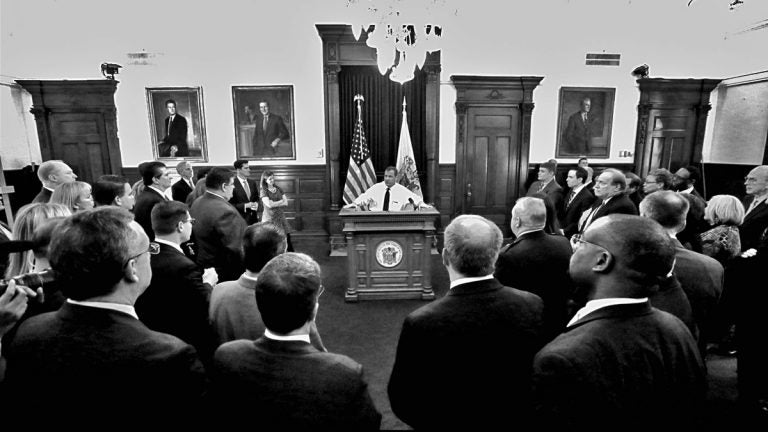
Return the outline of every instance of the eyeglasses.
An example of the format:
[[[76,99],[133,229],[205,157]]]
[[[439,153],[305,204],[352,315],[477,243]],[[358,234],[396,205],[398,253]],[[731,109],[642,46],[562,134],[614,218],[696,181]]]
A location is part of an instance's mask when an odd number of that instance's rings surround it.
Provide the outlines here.
[[[189,224],[194,225],[196,221],[196,219],[194,218],[190,218],[181,222],[186,223],[191,223]]]
[[[325,290],[323,285],[321,284],[319,289],[318,292],[317,297],[319,300],[319,297],[323,294]]]
[[[583,239],[583,235],[575,234],[571,239],[571,244],[574,252],[575,252],[582,247],[581,244],[589,244],[595,246],[604,250],[612,255],[614,255],[608,249],[600,245]]]
[[[123,264],[124,269],[130,261],[136,259],[142,255],[146,253],[150,253],[152,255],[157,255],[160,250],[160,246],[158,243],[150,242],[147,249],[137,254],[126,259]]]
[[[747,175],[744,179],[745,183],[757,183],[758,181],[758,179],[754,177],[748,177]]]

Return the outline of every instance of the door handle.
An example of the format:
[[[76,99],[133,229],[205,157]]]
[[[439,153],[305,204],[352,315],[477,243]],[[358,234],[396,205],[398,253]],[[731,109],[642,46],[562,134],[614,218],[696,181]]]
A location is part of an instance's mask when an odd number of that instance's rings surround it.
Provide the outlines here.
[[[468,198],[472,196],[471,187],[471,183],[468,183],[467,186],[467,193],[466,195]]]

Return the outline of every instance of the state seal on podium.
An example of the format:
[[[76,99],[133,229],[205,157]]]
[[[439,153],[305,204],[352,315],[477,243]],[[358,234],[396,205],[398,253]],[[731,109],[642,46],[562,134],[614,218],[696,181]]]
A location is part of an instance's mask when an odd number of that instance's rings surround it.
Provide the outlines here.
[[[403,260],[403,250],[401,245],[395,241],[388,240],[380,243],[376,248],[375,255],[378,263],[384,267],[389,268],[397,266]]]

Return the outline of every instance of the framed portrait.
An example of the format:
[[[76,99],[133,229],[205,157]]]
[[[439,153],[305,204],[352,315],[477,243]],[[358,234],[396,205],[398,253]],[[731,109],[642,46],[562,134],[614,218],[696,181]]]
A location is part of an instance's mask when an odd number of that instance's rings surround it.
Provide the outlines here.
[[[608,158],[610,154],[610,145],[615,95],[615,88],[585,87],[560,87],[559,100],[556,158],[576,158],[583,155],[592,158]]]
[[[155,88],[146,88],[148,111],[153,147],[153,154],[156,160],[177,160],[208,161],[206,141],[202,95],[202,87],[159,87]]]
[[[296,160],[295,128],[293,96],[293,86],[289,85],[282,86],[233,86],[232,90],[237,154],[239,159],[260,160]]]

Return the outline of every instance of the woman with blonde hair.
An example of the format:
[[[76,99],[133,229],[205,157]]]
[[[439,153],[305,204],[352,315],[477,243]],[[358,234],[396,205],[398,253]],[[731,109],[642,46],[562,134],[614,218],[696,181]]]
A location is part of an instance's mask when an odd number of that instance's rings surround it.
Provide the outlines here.
[[[65,205],[74,213],[80,211],[92,209],[94,206],[94,201],[91,194],[91,187],[89,183],[78,181],[67,183],[57,186],[52,195],[49,203],[56,203]]]
[[[713,227],[699,235],[699,240],[703,253],[716,259],[724,265],[731,259],[739,255],[741,251],[741,246],[738,226],[742,224],[745,214],[744,207],[740,200],[731,195],[716,195],[710,199],[704,211],[704,219]]]
[[[50,203],[34,203],[23,206],[18,212],[15,219],[12,230],[13,240],[32,240],[34,234],[37,228],[41,226],[46,220],[57,217],[63,217],[70,216],[72,213],[69,208],[62,204]],[[6,279],[23,274],[28,273],[35,268],[34,251],[30,251],[13,253],[9,255],[9,264],[5,274]]]

